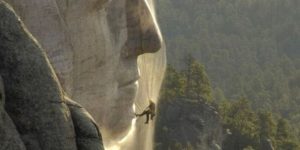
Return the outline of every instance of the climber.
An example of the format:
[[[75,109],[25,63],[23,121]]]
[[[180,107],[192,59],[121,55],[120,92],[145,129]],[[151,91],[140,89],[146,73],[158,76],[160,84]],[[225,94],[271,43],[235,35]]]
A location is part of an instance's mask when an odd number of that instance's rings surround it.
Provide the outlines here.
[[[149,106],[140,114],[136,114],[137,117],[142,117],[140,116],[146,115],[146,120],[145,124],[148,124],[150,115],[151,117],[151,119],[152,121],[155,115],[155,103],[151,100],[149,100]]]

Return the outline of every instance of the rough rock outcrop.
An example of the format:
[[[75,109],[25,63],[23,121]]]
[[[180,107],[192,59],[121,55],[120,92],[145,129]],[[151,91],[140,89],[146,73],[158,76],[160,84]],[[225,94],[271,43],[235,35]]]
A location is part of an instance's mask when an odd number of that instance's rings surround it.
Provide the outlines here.
[[[96,123],[92,117],[82,106],[68,98],[69,97],[65,97],[66,101],[66,103],[68,106],[70,110],[75,130],[76,136],[76,142],[78,150],[103,150],[102,138],[99,130],[96,124]]]
[[[19,15],[24,23],[45,49],[54,68],[59,77],[63,87],[68,94],[74,101],[78,102],[89,111],[101,127],[103,131],[109,132],[110,136],[117,135],[116,137],[126,134],[131,125],[131,121],[134,116],[132,108],[137,89],[132,86],[139,77],[137,65],[137,56],[144,53],[154,52],[158,51],[161,46],[161,37],[148,5],[145,0],[66,0],[7,0],[14,8]],[[129,84],[132,88],[127,88]]]
[[[16,129],[14,124],[11,119],[6,112],[4,108],[5,102],[5,94],[3,82],[2,78],[0,76],[0,138],[1,142],[0,146],[0,150],[24,150],[26,149],[24,144],[20,137],[20,136]]]
[[[220,118],[215,108],[203,102],[198,100],[182,99],[175,99],[171,101],[161,101],[159,108],[159,112],[157,120],[156,137],[156,149],[160,150],[184,148],[191,146],[195,149],[200,150],[219,150],[222,143],[223,136],[223,132]]]
[[[19,19],[8,5],[1,3],[0,8],[0,41],[0,74],[2,75],[5,87],[6,99],[5,109],[15,124],[27,149],[41,149],[45,150],[50,149],[69,149],[71,150],[76,149],[75,135],[73,131],[73,126],[70,114],[67,110],[67,106],[63,102],[62,93],[59,84],[55,78],[54,73],[48,62],[45,54],[41,49],[41,48],[26,30],[24,30],[23,25]]]
[[[88,149],[103,150],[101,136],[91,116],[79,105],[65,98],[63,91],[45,53],[41,47],[28,31],[10,6],[0,0],[0,73],[3,79],[3,84],[5,88],[1,93],[5,93],[5,98],[2,96],[0,107],[1,118],[0,123],[0,148],[8,150],[28,149],[29,150],[83,150]]]
[[[134,117],[132,106],[137,93],[137,86],[136,82],[139,77],[139,73],[137,61],[137,57],[144,53],[152,53],[158,51],[161,46],[161,36],[155,19],[154,8],[150,9],[150,2],[153,0],[6,0],[16,11],[30,31],[37,39],[46,51],[53,66],[65,91],[73,100],[78,102],[92,114],[98,124],[101,128],[102,134],[108,143],[112,140],[119,140],[126,135],[132,124],[132,120]],[[144,138],[146,134],[140,134],[137,139],[141,141],[149,141]],[[140,99],[139,102],[143,103],[147,103],[148,99]]]

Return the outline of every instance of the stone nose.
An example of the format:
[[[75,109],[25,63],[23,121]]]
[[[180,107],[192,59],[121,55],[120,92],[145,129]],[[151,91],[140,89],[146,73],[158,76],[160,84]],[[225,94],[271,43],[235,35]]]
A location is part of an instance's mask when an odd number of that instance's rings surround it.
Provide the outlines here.
[[[146,0],[142,0],[141,3],[142,3],[141,8],[141,12],[140,16],[141,22],[140,21],[141,26],[142,36],[142,50],[146,53],[150,52],[148,53],[157,52],[161,47],[162,41],[162,37],[157,23],[154,14],[153,9],[151,12],[151,8],[149,5]]]
[[[128,39],[126,43],[127,56],[137,56],[146,53],[153,53],[158,51],[161,47],[162,43],[162,39],[161,34],[154,15],[151,11],[151,9],[146,0],[127,0],[126,5],[127,27],[128,35]]]

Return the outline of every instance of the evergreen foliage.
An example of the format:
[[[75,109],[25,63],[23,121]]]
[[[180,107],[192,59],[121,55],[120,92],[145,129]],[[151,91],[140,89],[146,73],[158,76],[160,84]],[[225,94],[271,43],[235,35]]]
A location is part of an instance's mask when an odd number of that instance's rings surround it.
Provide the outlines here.
[[[169,100],[175,97],[182,97],[184,94],[184,85],[186,82],[182,74],[183,73],[180,73],[174,68],[170,65],[168,65],[167,68],[164,83],[164,88],[161,89],[161,99],[168,100]]]
[[[300,144],[297,140],[297,136],[290,125],[289,121],[270,111],[262,110],[256,110],[251,107],[251,101],[244,97],[241,97],[236,100],[229,100],[222,96],[218,97],[223,97],[221,102],[210,101],[210,103],[217,106],[222,119],[224,131],[227,131],[227,135],[222,146],[223,150],[265,150],[266,142],[268,146],[274,147],[277,150],[300,150]],[[201,101],[206,99],[203,99],[207,94],[206,90],[197,90],[204,86],[207,89],[211,89],[209,80],[205,72],[203,65],[198,62],[193,58],[190,64],[189,62],[184,71],[180,72],[170,65],[168,65],[165,81],[162,88],[162,97],[161,101],[168,101],[172,102],[172,99],[183,97],[190,98],[195,98],[200,97]],[[193,146],[188,143],[173,142],[173,144],[169,142],[169,149],[193,149]],[[163,122],[158,120],[158,127],[163,127],[159,136],[166,138],[163,134],[168,131],[168,128],[161,123]],[[217,98],[211,98],[212,100]],[[190,90],[193,92],[188,92]],[[168,103],[169,105],[173,103]],[[222,95],[222,93],[218,94]],[[192,93],[194,94],[187,94]]]
[[[300,111],[294,105],[299,104],[300,98],[299,91],[299,85],[295,83],[299,77],[300,67],[300,18],[300,2],[296,0],[220,0],[157,0],[158,12],[159,21],[166,40],[168,50],[169,63],[180,69],[186,68],[183,62],[187,54],[191,54],[195,59],[200,60],[207,67],[207,71],[212,81],[213,89],[218,88],[222,89],[225,96],[231,99],[236,99],[241,95],[251,100],[254,107],[258,109],[262,108],[277,112],[287,117],[291,117]],[[299,119],[294,118],[296,123]]]
[[[231,115],[228,119],[227,125],[231,125],[238,131],[243,131],[241,136],[249,138],[258,137],[252,142],[243,144],[249,149],[259,149],[259,144],[262,140],[262,137],[267,137],[272,141],[277,149],[294,149],[298,146],[293,142],[300,141],[300,131],[300,59],[300,0],[157,0],[157,14],[166,43],[168,50],[168,61],[183,77],[182,96],[198,97],[202,96],[209,101],[213,100],[221,105],[226,105],[222,102],[227,102],[228,108],[250,106],[246,110],[245,114],[250,113],[250,120],[243,124],[239,124],[238,120],[239,116]],[[192,80],[191,70],[186,66],[191,66],[193,61],[201,62],[206,68],[207,74],[211,80],[211,84],[205,84],[211,88],[210,96],[205,95],[193,91],[201,91],[199,86]],[[277,131],[277,128],[289,128],[289,138],[278,139],[277,134],[285,133],[282,131]],[[289,127],[279,127],[283,124],[277,121],[281,118],[285,118]],[[249,128],[250,123],[258,131],[252,135],[245,134],[251,131]],[[243,104],[240,97],[249,104]],[[202,68],[196,65],[191,68]],[[196,85],[199,89],[191,88]]]
[[[161,91],[161,95],[162,99],[167,100],[169,100],[175,97],[186,97],[186,98],[202,100],[207,102],[211,102],[212,100],[212,92],[210,82],[206,73],[203,65],[196,61],[193,57],[189,56],[188,57],[187,62],[188,62],[185,70],[180,72],[178,71],[170,65],[168,65],[164,82],[163,87]]]
[[[185,95],[190,98],[202,99],[206,101],[212,101],[211,90],[210,82],[205,71],[205,70],[204,66],[196,61],[193,57],[189,56],[187,69],[184,73],[186,77],[186,82],[187,80],[186,86]]]

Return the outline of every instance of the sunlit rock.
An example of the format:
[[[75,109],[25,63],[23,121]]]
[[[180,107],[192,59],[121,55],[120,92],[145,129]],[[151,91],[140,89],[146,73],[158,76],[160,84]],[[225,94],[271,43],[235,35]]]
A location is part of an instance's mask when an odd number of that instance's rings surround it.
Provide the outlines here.
[[[10,6],[0,0],[0,73],[3,79],[0,83],[0,148],[7,150],[21,150],[25,149],[32,150],[83,150],[88,149],[103,150],[103,147],[101,135],[95,122],[85,109],[78,104],[68,99],[63,91],[52,67],[50,64],[45,52],[34,37],[29,32]]]
[[[94,0],[89,1],[83,0],[7,0],[16,10],[28,28],[46,50],[51,62],[55,69],[64,89],[72,99],[78,102],[90,112],[100,127],[105,139],[121,140],[129,132],[134,114],[132,108],[137,92],[138,86],[137,82],[140,76],[138,70],[137,59],[140,54],[157,52],[161,47],[161,37],[153,14],[152,14],[147,1],[141,0],[110,0],[112,1]]]
[[[45,54],[37,43],[32,37],[9,6],[1,2],[0,5],[0,50],[0,74],[2,75],[5,88],[5,110],[11,118],[19,132],[21,138],[27,149],[39,150],[58,149],[72,150],[76,149],[75,136],[72,121],[67,107],[63,102],[62,92],[52,69],[47,59]]]

